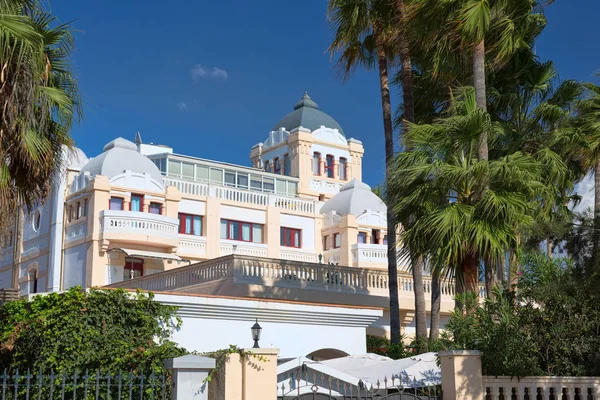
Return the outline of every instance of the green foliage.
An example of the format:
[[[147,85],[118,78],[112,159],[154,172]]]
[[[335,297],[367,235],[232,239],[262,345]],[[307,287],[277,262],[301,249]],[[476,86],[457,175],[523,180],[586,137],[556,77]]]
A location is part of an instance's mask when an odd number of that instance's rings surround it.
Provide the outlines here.
[[[367,335],[367,352],[389,357],[393,359],[400,359],[405,358],[410,356],[411,354],[404,344],[402,340],[398,343],[391,343],[390,340],[384,337],[380,337],[371,335]]]
[[[447,331],[442,335],[447,347],[461,349],[474,349],[482,351],[482,367],[485,375],[507,375],[511,376],[544,375],[576,376],[600,374],[600,357],[597,351],[600,346],[600,315],[593,289],[577,278],[572,263],[565,259],[552,260],[539,253],[529,253],[522,256],[523,273],[516,292],[497,288],[492,298],[486,299],[483,305],[478,304],[474,296],[468,294],[462,299],[468,312],[455,311],[446,326]]]
[[[185,354],[185,350],[179,348],[169,339],[172,333],[181,326],[181,321],[175,314],[176,308],[153,301],[153,294],[131,293],[120,290],[104,290],[92,289],[86,292],[77,287],[60,294],[56,293],[35,297],[29,302],[22,300],[7,303],[0,307],[0,368],[39,371],[52,370],[56,373],[72,374],[76,371],[99,370],[103,373],[121,371],[137,371],[161,373],[165,359]]]

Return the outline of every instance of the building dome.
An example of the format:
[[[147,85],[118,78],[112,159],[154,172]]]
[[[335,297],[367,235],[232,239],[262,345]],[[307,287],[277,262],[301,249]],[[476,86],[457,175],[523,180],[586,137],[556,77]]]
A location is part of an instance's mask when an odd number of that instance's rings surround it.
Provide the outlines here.
[[[81,172],[89,172],[90,176],[103,175],[110,179],[128,170],[139,173],[146,173],[150,174],[152,178],[162,183],[162,176],[157,166],[148,158],[137,151],[137,146],[132,142],[119,137],[105,145],[103,149],[103,153],[98,156],[93,158],[82,168]]]
[[[274,126],[272,130],[275,131],[282,127],[289,131],[290,131],[301,126],[302,127],[310,130],[311,132],[323,126],[333,129],[337,129],[344,136],[344,131],[338,122],[330,116],[320,110],[317,104],[309,97],[308,93],[305,92],[302,98],[294,107],[294,111],[288,114],[284,117]]]
[[[326,214],[334,210],[338,215],[346,215],[350,214],[356,216],[363,214],[366,210],[386,212],[387,208],[381,199],[371,191],[371,187],[365,183],[352,179],[351,181],[340,188],[340,192],[335,195],[322,206],[320,213]]]

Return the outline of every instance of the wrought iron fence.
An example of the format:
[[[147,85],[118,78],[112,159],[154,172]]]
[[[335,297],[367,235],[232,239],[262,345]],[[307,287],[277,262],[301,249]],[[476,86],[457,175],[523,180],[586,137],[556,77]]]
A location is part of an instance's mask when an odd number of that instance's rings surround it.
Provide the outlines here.
[[[361,379],[357,384],[352,384],[315,371],[303,371],[300,367],[296,370],[289,371],[277,385],[277,400],[442,400],[441,386],[421,386],[415,381],[411,382],[397,378],[392,375],[391,379],[384,378],[382,383],[378,380],[375,384],[364,383]]]
[[[170,399],[171,391],[171,376],[165,373],[159,374],[130,373],[105,374],[98,371],[91,373],[57,374],[53,372],[44,375],[40,372],[36,374],[15,372],[10,374],[5,371],[0,377],[0,400],[63,400],[67,399],[80,400],[163,400]]]

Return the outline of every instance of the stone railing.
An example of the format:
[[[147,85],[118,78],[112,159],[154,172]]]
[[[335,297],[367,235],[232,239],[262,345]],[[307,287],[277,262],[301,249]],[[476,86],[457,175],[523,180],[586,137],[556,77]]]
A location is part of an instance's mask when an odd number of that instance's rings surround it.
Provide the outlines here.
[[[197,182],[192,182],[176,178],[166,177],[164,181],[165,186],[174,186],[178,188],[182,194],[197,196],[208,196],[230,201],[262,206],[271,206],[283,209],[312,214],[318,212],[315,200],[304,199],[296,197],[291,197],[270,193],[213,185]]]
[[[226,257],[222,257],[162,272],[136,278],[119,282],[105,286],[111,288],[120,288],[139,289],[151,291],[174,291],[185,287],[219,280],[224,278],[233,277],[233,255]]]
[[[387,271],[380,269],[375,269],[335,266],[323,264],[248,256],[246,255],[232,254],[230,255],[159,273],[113,284],[108,287],[138,288],[146,290],[165,291],[176,290],[227,277],[234,277],[237,284],[253,284],[299,288],[306,290],[337,292],[352,294],[369,294],[384,297],[388,296],[389,282]],[[413,297],[413,283],[411,274],[399,273],[398,282],[400,297]],[[442,282],[442,299],[451,300],[454,293],[454,283],[452,279]],[[424,277],[424,286],[426,297],[431,294],[431,277]]]
[[[315,178],[311,178],[310,184],[311,190],[322,193],[337,194],[345,183],[336,182],[329,179],[322,179],[314,177]]]
[[[368,262],[369,263],[383,263],[387,265],[387,245],[373,244],[355,244],[351,246],[351,251],[353,259],[353,262],[358,263]]]
[[[110,210],[104,210],[100,212],[101,225],[100,225],[102,235],[114,233],[123,234],[121,233],[139,234],[164,237],[177,240],[179,220],[160,215],[148,213],[130,211]]]
[[[554,399],[600,399],[600,377],[522,377],[520,378],[483,376],[483,385],[485,393],[485,398],[493,400],[517,398],[522,399],[528,398],[545,400]]]

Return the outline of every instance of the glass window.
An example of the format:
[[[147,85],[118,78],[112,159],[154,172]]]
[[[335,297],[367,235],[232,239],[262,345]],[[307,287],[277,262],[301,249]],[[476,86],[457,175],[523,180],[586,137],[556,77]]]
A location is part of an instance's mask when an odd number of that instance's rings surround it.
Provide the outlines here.
[[[333,178],[334,176],[334,158],[331,154],[326,156],[325,175],[329,178]]]
[[[228,235],[227,234],[228,221],[223,219],[220,222],[220,238],[223,239],[227,239]]]
[[[287,182],[287,194],[290,196],[295,196],[297,193],[297,183],[295,182]]]
[[[168,174],[171,175],[177,176],[181,176],[181,162],[173,160],[168,160]]]
[[[313,155],[312,168],[314,176],[315,175],[320,175],[320,153],[316,152]]]
[[[270,178],[263,178],[263,188],[265,191],[274,192],[274,179]]]
[[[301,237],[300,231],[299,229],[280,227],[280,245],[286,247],[290,247],[301,248],[301,241],[300,237]]]
[[[280,194],[286,194],[286,181],[278,179],[276,181],[276,192]]]
[[[76,218],[78,219],[82,217],[83,215],[82,203],[81,202],[77,202],[77,213]]]
[[[323,239],[323,250],[325,251],[329,250],[329,236],[324,236]]]
[[[207,181],[209,180],[209,167],[207,166],[196,165],[196,180]]]
[[[386,234],[383,239],[383,244],[387,245],[388,241],[388,238]]]
[[[143,197],[142,195],[133,194],[131,195],[130,210],[134,211],[138,212],[142,211]]]
[[[89,207],[88,203],[88,199],[85,199],[84,202],[84,216],[87,216],[88,214],[88,207]]]
[[[162,205],[160,203],[152,202],[151,202],[149,206],[149,213],[156,214],[161,214]]]
[[[258,224],[252,224],[252,241],[255,243],[263,243],[263,226]]]
[[[223,170],[219,169],[210,168],[210,181],[215,182],[221,184],[223,183]]]
[[[143,276],[143,259],[131,258],[127,257],[125,260],[124,275],[123,279],[126,280],[135,278]]]
[[[274,160],[274,173],[279,174],[281,173],[281,168],[280,161],[278,157],[277,156]]]
[[[224,182],[225,186],[228,186],[235,187],[236,183],[236,174],[233,172],[227,172],[226,170],[225,174],[225,178]]]
[[[251,178],[250,185],[251,183],[251,189],[262,191],[262,181],[260,176],[256,176],[252,175]]]
[[[179,213],[179,233],[184,234],[200,236],[202,235],[202,218],[201,216]]]
[[[38,291],[38,282],[37,271],[34,270],[29,273],[29,293],[37,293]]]
[[[289,176],[291,175],[291,166],[290,159],[288,154],[285,154],[283,160],[284,158],[284,175]]]
[[[366,242],[366,233],[364,232],[359,232],[358,235],[357,242],[360,244],[365,244]]]
[[[112,210],[123,210],[123,198],[117,197],[111,197],[109,203],[109,209]]]
[[[338,248],[341,247],[341,238],[339,233],[335,233],[334,236],[334,248]]]
[[[342,180],[346,180],[347,178],[347,162],[346,158],[340,158],[339,161],[339,178]]]
[[[242,174],[238,173],[237,175],[237,179],[238,187],[247,189],[248,187],[248,175],[246,174]]]
[[[221,239],[225,239],[259,243],[263,243],[263,237],[262,233],[263,225],[258,224],[221,219]]]
[[[268,160],[266,161],[264,161],[264,170],[267,172],[271,172],[270,169],[270,165]]]
[[[186,163],[182,163],[182,176],[184,177],[193,179],[194,177],[194,164]]]

